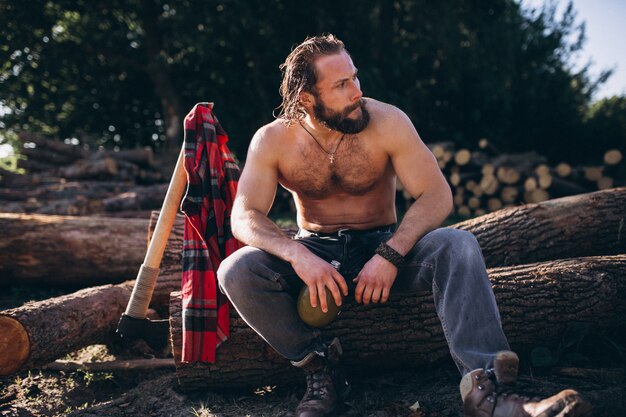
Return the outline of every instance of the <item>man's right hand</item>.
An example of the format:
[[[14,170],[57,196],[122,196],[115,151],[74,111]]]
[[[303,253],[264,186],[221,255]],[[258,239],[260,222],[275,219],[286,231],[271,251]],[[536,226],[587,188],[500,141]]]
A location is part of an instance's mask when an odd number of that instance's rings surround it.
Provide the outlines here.
[[[310,301],[312,307],[316,309],[319,297],[320,306],[323,312],[328,312],[328,306],[325,288],[328,288],[332,295],[337,306],[340,306],[342,302],[342,296],[348,296],[348,288],[344,278],[332,265],[310,252],[306,247],[298,244],[301,248],[298,252],[297,256],[292,260],[291,264],[296,273],[309,289]]]

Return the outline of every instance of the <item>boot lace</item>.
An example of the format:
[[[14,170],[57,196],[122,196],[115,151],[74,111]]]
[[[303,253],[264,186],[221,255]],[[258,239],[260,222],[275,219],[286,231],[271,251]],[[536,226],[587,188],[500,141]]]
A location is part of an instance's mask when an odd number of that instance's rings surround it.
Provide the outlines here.
[[[306,374],[307,389],[303,400],[321,400],[327,398],[329,394],[330,386],[332,382],[330,375],[325,369],[319,371]]]

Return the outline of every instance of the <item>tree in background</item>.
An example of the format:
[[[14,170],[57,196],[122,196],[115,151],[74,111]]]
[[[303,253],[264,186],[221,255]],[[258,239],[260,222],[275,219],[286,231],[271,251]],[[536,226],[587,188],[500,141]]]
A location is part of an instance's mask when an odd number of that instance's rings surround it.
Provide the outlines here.
[[[592,93],[610,74],[591,79],[586,68],[574,72],[571,59],[584,43],[584,27],[577,24],[572,4],[559,20],[553,4],[534,12],[523,10],[514,0],[450,0],[442,3],[423,0],[386,0],[296,2],[285,0],[215,1],[197,0],[116,0],[95,9],[91,1],[37,0],[26,2],[0,0],[0,103],[12,111],[0,117],[2,131],[28,130],[104,147],[178,146],[182,138],[182,117],[197,101],[216,101],[216,112],[232,138],[231,148],[242,158],[255,128],[271,120],[273,110],[280,102],[278,88],[280,77],[278,66],[293,47],[308,35],[331,31],[345,41],[359,69],[365,95],[393,103],[407,112],[425,141],[453,140],[459,146],[473,147],[484,136],[503,152],[535,150],[553,159],[580,162],[581,156],[594,157],[593,153],[580,153],[579,148],[588,145],[585,126]],[[594,148],[598,155],[607,149]]]

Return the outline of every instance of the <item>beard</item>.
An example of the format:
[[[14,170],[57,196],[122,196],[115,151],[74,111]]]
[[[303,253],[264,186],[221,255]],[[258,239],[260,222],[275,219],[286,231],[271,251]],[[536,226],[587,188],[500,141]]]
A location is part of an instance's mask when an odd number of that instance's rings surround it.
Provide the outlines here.
[[[330,129],[346,134],[355,134],[360,132],[366,128],[370,120],[370,115],[366,107],[365,101],[362,99],[353,105],[348,107],[341,111],[334,111],[325,106],[319,97],[316,97],[316,101],[313,108],[314,112],[314,117],[320,122]],[[347,116],[356,109],[361,109],[361,114],[355,120]]]

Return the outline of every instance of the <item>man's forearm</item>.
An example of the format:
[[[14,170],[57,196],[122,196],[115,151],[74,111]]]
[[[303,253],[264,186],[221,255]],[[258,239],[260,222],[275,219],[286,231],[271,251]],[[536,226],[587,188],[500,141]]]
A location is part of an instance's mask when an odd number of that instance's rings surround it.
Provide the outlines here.
[[[397,230],[387,244],[404,256],[411,250],[417,241],[427,233],[440,225],[448,216],[452,207],[451,202],[451,196],[446,195],[444,190],[438,194],[425,194],[419,197],[409,208],[405,214]]]
[[[297,244],[290,238],[272,221],[265,214],[253,209],[248,209],[237,215],[232,217],[232,228],[234,236],[240,241],[250,246],[256,247],[274,255],[288,262],[292,262],[298,250],[302,249],[301,245]]]

